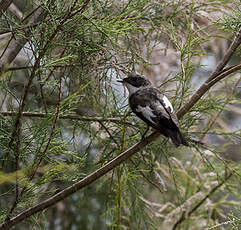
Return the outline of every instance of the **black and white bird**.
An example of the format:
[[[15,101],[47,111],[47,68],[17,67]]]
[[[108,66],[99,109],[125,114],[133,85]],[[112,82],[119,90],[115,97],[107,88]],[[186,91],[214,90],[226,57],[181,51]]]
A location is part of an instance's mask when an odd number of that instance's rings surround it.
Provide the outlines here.
[[[130,74],[129,76],[121,80],[117,80],[120,82],[128,89],[129,93],[129,105],[132,111],[149,126],[150,126],[157,130],[165,136],[170,138],[175,146],[177,147],[181,144],[188,146],[187,142],[180,131],[179,128],[178,120],[171,103],[166,96],[160,93],[158,89],[154,88],[149,80],[142,76],[137,74]]]

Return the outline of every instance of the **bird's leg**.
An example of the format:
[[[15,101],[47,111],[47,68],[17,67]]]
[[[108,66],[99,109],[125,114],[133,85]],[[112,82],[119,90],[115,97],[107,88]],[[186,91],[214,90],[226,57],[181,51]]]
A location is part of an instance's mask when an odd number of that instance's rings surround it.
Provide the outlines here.
[[[148,124],[147,127],[145,131],[142,135],[142,139],[144,139],[146,134],[149,130],[150,126]]]

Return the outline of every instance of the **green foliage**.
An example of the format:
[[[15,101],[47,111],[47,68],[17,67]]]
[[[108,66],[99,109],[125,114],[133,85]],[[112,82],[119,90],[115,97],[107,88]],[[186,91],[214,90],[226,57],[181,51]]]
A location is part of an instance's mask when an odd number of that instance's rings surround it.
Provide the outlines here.
[[[241,25],[241,13],[240,2],[235,5],[234,9],[231,14],[225,16],[223,21],[220,22],[220,23],[223,27],[224,30],[231,32],[235,34],[239,29]]]
[[[230,35],[234,35],[240,28],[240,7],[232,8],[238,3],[230,1],[151,1],[147,0],[119,1],[90,1],[84,9],[85,1],[48,1],[42,0],[38,2],[46,13],[45,18],[31,27],[29,35],[24,28],[34,12],[36,2],[29,0],[24,9],[16,2],[26,19],[21,20],[8,11],[1,17],[0,30],[2,34],[9,30],[15,37],[24,36],[28,41],[21,53],[0,77],[0,105],[2,114],[0,118],[0,181],[1,207],[0,218],[1,224],[8,217],[15,216],[87,176],[139,141],[146,128],[144,123],[136,119],[123,99],[123,89],[115,80],[124,77],[128,72],[137,71],[147,76],[172,102],[177,112],[188,101],[197,89],[207,78],[213,70],[207,68],[216,64],[224,54]],[[141,150],[124,163],[101,178],[52,207],[25,220],[15,228],[20,229],[159,229],[166,230],[175,229],[214,229],[226,221],[229,229],[238,229],[240,225],[239,209],[240,203],[240,129],[232,123],[240,114],[240,96],[238,92],[240,84],[240,73],[236,72],[217,84],[202,97],[180,121],[180,128],[189,141],[190,147],[175,148],[167,138],[162,136]],[[6,51],[12,48],[8,46],[9,36],[0,41],[0,62]],[[215,58],[209,67],[207,59],[211,56]],[[195,143],[190,139],[196,139],[206,144]],[[225,19],[221,21],[215,15],[219,15]],[[226,38],[222,44],[219,37]],[[111,118],[118,118],[114,122]]]

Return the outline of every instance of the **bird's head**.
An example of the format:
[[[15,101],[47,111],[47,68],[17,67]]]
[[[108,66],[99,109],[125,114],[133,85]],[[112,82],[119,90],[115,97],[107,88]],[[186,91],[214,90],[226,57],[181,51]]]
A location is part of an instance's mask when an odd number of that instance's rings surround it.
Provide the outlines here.
[[[140,75],[136,74],[131,74],[127,77],[121,80],[118,80],[118,82],[120,82],[125,86],[126,86],[129,92],[129,95],[131,95],[140,89],[147,87],[150,87],[152,85],[150,81],[144,77]]]

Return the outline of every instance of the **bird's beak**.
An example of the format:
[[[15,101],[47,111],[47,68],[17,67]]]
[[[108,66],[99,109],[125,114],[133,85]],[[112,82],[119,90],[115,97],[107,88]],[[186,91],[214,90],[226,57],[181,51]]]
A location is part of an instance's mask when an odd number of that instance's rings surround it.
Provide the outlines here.
[[[117,82],[123,83],[125,81],[121,80],[117,80]]]

